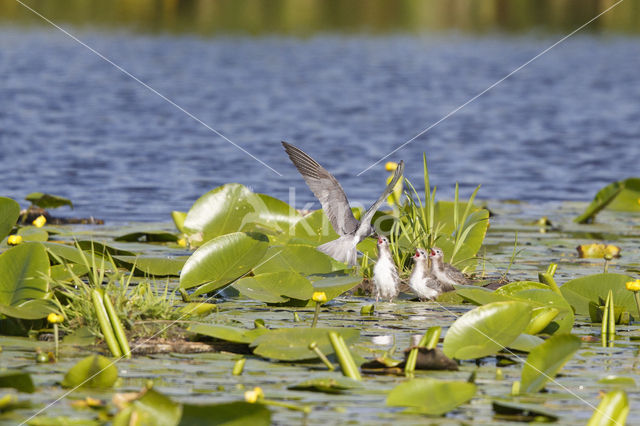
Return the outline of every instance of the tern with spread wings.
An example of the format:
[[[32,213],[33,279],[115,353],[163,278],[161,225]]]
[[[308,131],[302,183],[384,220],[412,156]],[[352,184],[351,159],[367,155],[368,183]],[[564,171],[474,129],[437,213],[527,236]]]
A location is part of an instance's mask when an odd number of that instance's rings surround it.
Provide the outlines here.
[[[332,226],[340,238],[318,246],[318,250],[332,257],[337,260],[353,266],[357,266],[357,244],[374,233],[371,223],[373,216],[379,207],[390,194],[403,173],[404,163],[400,162],[391,181],[377,200],[362,216],[360,222],[354,217],[344,190],[334,176],[325,169],[308,155],[298,148],[286,142],[282,142],[283,146],[289,157],[300,173],[311,190],[318,199]]]

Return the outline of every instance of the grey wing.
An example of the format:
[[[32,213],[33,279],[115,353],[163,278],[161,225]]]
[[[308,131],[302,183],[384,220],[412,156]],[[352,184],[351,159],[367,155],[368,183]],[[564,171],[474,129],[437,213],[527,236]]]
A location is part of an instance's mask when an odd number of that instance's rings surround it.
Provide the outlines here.
[[[340,235],[345,235],[353,233],[358,227],[359,223],[354,217],[345,193],[338,181],[325,169],[308,155],[298,148],[283,141],[282,144],[289,157],[300,173],[311,190],[321,203],[323,209],[327,215],[336,233]]]
[[[361,219],[361,224],[369,224],[373,217],[373,216],[384,200],[390,195],[398,181],[402,177],[404,168],[404,162],[401,160],[396,169],[392,180],[387,186],[382,194],[377,200],[366,212]]]

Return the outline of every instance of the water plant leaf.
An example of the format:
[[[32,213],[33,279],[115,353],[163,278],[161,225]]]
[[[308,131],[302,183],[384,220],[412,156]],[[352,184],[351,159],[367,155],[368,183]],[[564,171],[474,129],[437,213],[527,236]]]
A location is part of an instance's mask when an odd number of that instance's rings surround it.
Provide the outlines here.
[[[606,394],[598,405],[589,421],[588,420],[587,426],[617,426],[626,424],[626,419],[630,410],[627,394],[621,390],[614,390]]]
[[[231,342],[248,344],[254,341],[258,337],[269,332],[269,329],[263,328],[258,328],[249,330],[230,326],[201,323],[197,323],[190,326],[188,330],[195,333]]]
[[[310,299],[313,293],[314,289],[309,280],[294,271],[286,271],[264,273],[249,277],[242,278],[234,283],[232,287],[240,292],[243,296],[268,303],[280,303],[288,301],[291,298],[301,300],[306,300]]]
[[[139,232],[133,232],[118,236],[114,238],[114,241],[129,242],[155,243],[162,242],[177,242],[179,237],[175,234],[165,231],[141,231]]]
[[[49,288],[45,277],[49,275],[49,260],[45,248],[39,243],[23,243],[8,250],[0,255],[0,305],[17,306],[29,300],[44,298]]]
[[[255,211],[249,214],[245,219],[245,223],[256,223],[274,230],[284,235],[290,235],[293,227],[302,217],[295,208],[283,201],[265,194],[256,194],[262,203],[254,207]]]
[[[202,317],[206,316],[210,313],[217,310],[217,306],[212,303],[208,303],[192,302],[184,305],[179,308],[179,313],[187,317],[192,317],[197,316]]]
[[[558,420],[558,416],[555,414],[547,410],[542,406],[537,404],[525,403],[510,401],[499,399],[494,399],[492,402],[492,408],[495,413],[500,415],[509,416],[505,420],[523,421],[528,422],[537,421],[553,422]],[[512,418],[517,415],[517,419]]]
[[[524,302],[514,301],[492,302],[476,308],[464,314],[452,324],[444,338],[443,351],[449,358],[464,359],[474,359],[494,354],[504,347],[509,346],[526,328],[530,322],[532,309],[530,305]]]
[[[288,387],[291,390],[303,390],[333,394],[338,394],[348,390],[355,389],[363,387],[362,382],[343,376],[332,376],[330,377],[323,377],[310,379]]]
[[[17,221],[20,213],[20,208],[19,204],[15,201],[9,198],[5,197],[0,197],[0,240],[4,239],[10,232]]]
[[[636,383],[635,379],[631,377],[617,376],[608,376],[598,380],[599,381],[596,383],[618,387],[636,387]]]
[[[446,381],[430,378],[410,380],[399,385],[392,389],[387,398],[386,405],[391,406],[411,407],[422,413],[433,415],[442,415],[467,402],[476,394],[476,385],[473,383],[458,381]]]
[[[186,218],[187,214],[187,212],[176,211],[172,211],[171,216],[173,220],[175,225],[179,232],[183,233],[185,232],[184,227],[184,222]]]
[[[12,318],[28,320],[34,320],[44,318],[53,312],[58,312],[59,310],[58,306],[50,299],[35,299],[22,302],[16,305],[0,305],[0,313],[8,317]]]
[[[0,371],[0,388],[12,388],[17,390],[21,392],[29,393],[33,393],[35,391],[35,387],[29,373],[18,370],[7,370],[3,371]]]
[[[360,334],[359,330],[352,328],[308,328],[291,328],[272,330],[265,334],[255,339],[250,346],[254,348],[254,354],[267,358],[285,361],[295,361],[317,359],[316,353],[309,349],[309,344],[315,341],[320,350],[326,355],[333,353],[333,349],[327,333],[334,331],[342,335],[346,344],[355,343]]]
[[[581,315],[591,315],[593,318],[593,310],[599,306],[603,306],[608,292],[612,291],[616,307],[630,312],[636,312],[636,307],[633,293],[626,289],[625,283],[634,280],[630,276],[612,273],[605,273],[603,274],[597,274],[579,278],[566,282],[560,289],[564,297],[571,305],[574,309],[576,314]]]
[[[613,211],[630,212],[636,212],[640,211],[640,204],[638,201],[640,198],[640,178],[626,178],[622,183],[623,189],[611,202],[606,208]]]
[[[522,352],[530,352],[531,350],[544,342],[542,338],[530,334],[522,333],[512,342],[507,346],[511,349]]]
[[[507,284],[495,290],[495,294],[510,296],[516,295],[518,292],[531,289],[550,289],[547,285],[539,282],[529,281],[515,281]]]
[[[98,355],[92,355],[83,359],[73,366],[67,373],[61,383],[63,387],[72,388],[80,386],[95,388],[108,388],[114,385],[118,376],[118,372],[114,362],[105,357]]]
[[[537,334],[541,332],[557,317],[560,312],[558,309],[551,307],[545,306],[533,308],[532,317],[530,322],[525,331],[525,333],[533,335]]]
[[[225,286],[248,272],[262,259],[268,248],[268,238],[262,234],[237,232],[217,237],[201,246],[192,254],[184,265],[180,277],[180,288],[187,289],[199,286],[194,295],[210,292]]]
[[[313,287],[313,291],[324,292],[328,301],[329,301],[341,295],[356,286],[362,282],[362,277],[355,275],[339,275],[319,275],[308,277],[311,279]],[[310,302],[311,305],[314,302]]]
[[[235,183],[229,183],[214,189],[201,196],[193,205],[188,212],[183,224],[185,233],[191,236],[198,233],[198,239],[203,243],[222,235],[242,231],[245,217],[248,213],[255,212],[262,204],[261,199],[254,193],[243,185]]]
[[[134,256],[137,254],[131,251],[119,248],[114,247],[101,242],[90,240],[81,240],[76,243],[78,247],[85,251],[88,251],[89,253],[88,259],[91,259],[91,251],[97,256],[105,256],[109,255],[114,256],[120,255],[125,256]]]
[[[334,231],[326,215],[323,210],[317,210],[312,213],[305,216],[295,224],[293,231],[293,236],[297,239],[307,242],[315,246],[331,241],[338,238],[338,234]]]
[[[514,298],[498,293],[497,291],[491,291],[487,289],[481,288],[462,288],[456,290],[456,293],[464,299],[478,305],[484,305],[490,303],[504,301],[510,301]]]
[[[188,256],[157,256],[144,255],[140,256],[114,256],[113,258],[123,263],[129,269],[135,265],[136,269],[148,275],[161,276],[179,276],[181,270],[188,259]]]
[[[32,226],[21,227],[17,232],[17,235],[21,235],[24,241],[37,242],[44,242],[48,240],[49,235],[47,231],[43,229]]]
[[[579,337],[569,334],[556,334],[548,339],[542,344],[531,350],[522,370],[520,390],[524,393],[534,393],[540,391],[549,380],[552,380],[561,369],[574,355],[576,351],[580,348],[581,342]]]
[[[240,401],[237,402],[203,405],[184,404],[182,415],[179,426],[199,426],[205,424],[213,426],[242,426],[246,425],[257,426],[269,426],[271,423],[271,412],[265,405]]]
[[[26,196],[25,199],[30,202],[34,205],[39,207],[43,209],[51,209],[61,207],[67,205],[73,208],[72,202],[67,198],[59,196],[38,192],[34,192]]]
[[[288,244],[283,246],[271,246],[267,251],[259,266],[254,269],[254,273],[261,274],[269,272],[290,271],[307,275],[317,273],[325,273],[333,271],[331,258],[325,254],[318,251],[314,246],[297,244]]]
[[[136,399],[132,401],[123,403],[123,407],[113,419],[113,426],[128,426],[133,424],[142,425],[167,426],[174,426],[179,423],[182,413],[182,406],[174,402],[168,397],[152,389],[144,389]]]

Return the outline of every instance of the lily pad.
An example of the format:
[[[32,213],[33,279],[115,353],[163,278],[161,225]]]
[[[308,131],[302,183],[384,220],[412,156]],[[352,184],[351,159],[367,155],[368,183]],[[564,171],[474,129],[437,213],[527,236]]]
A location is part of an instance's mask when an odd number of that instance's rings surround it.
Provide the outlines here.
[[[49,288],[45,277],[49,275],[49,259],[43,246],[39,243],[24,243],[9,249],[0,255],[0,298],[0,305],[16,306],[29,300],[44,298]]]
[[[522,352],[530,352],[530,351],[544,342],[542,338],[529,334],[523,333],[518,336],[513,342],[509,344],[508,348]]]
[[[630,410],[627,394],[621,390],[617,390],[606,393],[604,396],[586,426],[617,426],[626,424],[626,419]]]
[[[144,425],[167,426],[174,426],[179,423],[182,413],[182,406],[174,402],[168,397],[152,389],[145,389],[138,398],[126,405],[113,419],[113,426],[128,426],[133,424]]]
[[[47,231],[43,229],[32,226],[27,226],[19,228],[17,235],[20,235],[24,241],[35,242],[44,242],[48,240],[49,235]]]
[[[560,289],[564,297],[571,305],[575,309],[575,313],[579,315],[589,315],[599,306],[603,306],[610,289],[613,294],[615,307],[634,313],[637,312],[634,297],[632,292],[626,289],[626,282],[634,280],[629,276],[620,274],[608,273],[597,274],[579,278],[566,282]]]
[[[30,202],[34,205],[39,207],[43,209],[51,209],[61,207],[67,205],[73,208],[72,202],[68,198],[39,192],[35,192],[26,196],[25,199]]]
[[[329,301],[337,297],[350,290],[362,282],[362,277],[355,275],[340,275],[337,274],[333,275],[310,276],[314,292],[324,292],[328,301]]]
[[[216,325],[210,324],[198,323],[190,326],[188,330],[195,333],[231,342],[248,344],[254,341],[258,337],[269,332],[271,330],[264,328],[258,328],[249,330],[240,328],[222,325]]]
[[[254,340],[250,346],[254,348],[254,354],[267,358],[285,361],[295,361],[317,359],[316,353],[309,349],[309,344],[316,342],[320,350],[326,355],[333,353],[333,348],[328,337],[329,331],[334,331],[341,334],[347,344],[355,343],[360,333],[358,329],[350,328],[303,328],[291,328],[272,330]]]
[[[553,379],[560,370],[574,355],[576,351],[580,348],[581,342],[579,337],[569,334],[557,334],[548,339],[542,344],[531,350],[522,371],[520,390],[524,393],[534,393],[540,391],[548,381]]]
[[[7,370],[3,371],[0,371],[0,388],[12,388],[17,390],[21,392],[29,393],[33,393],[35,391],[35,387],[29,373],[18,370]]]
[[[545,409],[540,405],[528,403],[523,403],[498,399],[493,399],[492,404],[493,410],[496,414],[508,416],[510,420],[513,416],[517,416],[516,421],[523,421],[528,422],[539,421],[542,419],[547,422],[557,421],[559,416]]]
[[[11,231],[13,227],[16,223],[18,219],[20,212],[20,208],[19,204],[15,201],[9,198],[5,197],[0,197],[0,240],[4,239]]]
[[[294,228],[292,236],[300,240],[306,241],[315,246],[337,239],[339,236],[333,229],[324,211],[320,209],[315,211],[312,213],[305,216],[297,222]]]
[[[275,272],[263,273],[255,276],[242,278],[234,283],[232,287],[240,292],[243,296],[268,303],[280,303],[288,301],[291,298],[299,300],[307,300],[311,298],[314,290],[309,280],[297,273],[292,271]]]
[[[633,388],[636,387],[636,383],[635,379],[631,377],[617,376],[608,376],[598,380],[598,383],[601,384],[613,386],[618,387],[629,387]]]
[[[115,383],[118,376],[118,372],[114,362],[100,355],[92,355],[83,359],[73,366],[66,374],[64,379],[61,383],[63,387],[72,388],[80,386],[95,388],[111,388]]]
[[[338,394],[348,390],[362,388],[363,386],[361,382],[345,377],[339,376],[326,377],[310,379],[289,387],[290,390],[303,390],[333,394]]]
[[[397,406],[414,408],[421,413],[432,415],[442,415],[467,402],[476,394],[476,385],[472,383],[459,381],[444,381],[431,378],[424,379],[415,379],[402,383],[391,390],[387,398],[386,404],[390,406]]]
[[[51,299],[34,299],[32,300],[28,300],[15,305],[0,305],[0,313],[8,317],[27,320],[34,320],[44,318],[53,312],[58,312],[59,310],[58,306]]]
[[[317,273],[326,273],[332,271],[332,265],[331,258],[325,254],[318,251],[315,247],[307,245],[292,244],[288,244],[283,246],[271,246],[267,251],[259,266],[254,269],[254,273],[259,274],[270,272],[290,271],[307,275]]]
[[[261,234],[253,233],[253,234],[237,232],[218,237],[206,243],[200,247],[189,257],[182,270],[180,277],[180,287],[184,289],[200,286],[193,294],[197,295],[213,291],[225,286],[250,271],[262,259],[268,248],[268,238]]]
[[[492,303],[478,307],[466,313],[455,321],[449,329],[444,339],[443,350],[448,357],[459,359],[474,359],[494,354],[503,348],[509,346],[526,328],[530,322],[532,307],[527,303],[515,301],[505,301]]]
[[[602,210],[608,206],[613,200],[623,189],[623,182],[615,182],[606,186],[599,191],[598,191],[593,200],[582,214],[574,219],[574,222],[579,223],[587,223],[593,220],[594,217]]]
[[[178,236],[172,233],[164,231],[146,231],[144,232],[134,232],[125,234],[114,238],[114,241],[133,242],[151,243],[166,242],[174,242],[178,241]]]
[[[204,424],[214,426],[241,426],[245,425],[258,426],[269,426],[271,423],[271,412],[265,405],[245,402],[238,402],[204,405],[183,404],[182,417],[178,426],[199,426]]]
[[[114,259],[123,262],[128,268],[132,268],[134,264],[136,269],[143,272],[144,274],[158,276],[179,276],[182,269],[188,259],[188,256],[178,256],[180,257],[166,256],[161,257],[155,256],[145,256],[114,256]]]

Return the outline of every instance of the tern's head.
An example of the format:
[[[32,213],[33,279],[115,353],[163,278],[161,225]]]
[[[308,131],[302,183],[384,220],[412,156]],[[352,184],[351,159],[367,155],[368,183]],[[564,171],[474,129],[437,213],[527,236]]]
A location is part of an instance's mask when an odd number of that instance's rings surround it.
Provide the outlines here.
[[[413,260],[416,262],[422,260],[426,260],[428,255],[427,254],[424,249],[418,248],[417,248],[415,253],[413,257]]]
[[[378,246],[388,246],[388,242],[387,238],[383,236],[379,236],[377,242]]]
[[[443,257],[443,253],[441,249],[435,246],[431,248],[429,255],[430,258],[435,259],[440,259]]]

